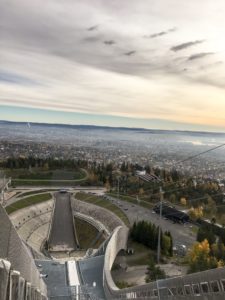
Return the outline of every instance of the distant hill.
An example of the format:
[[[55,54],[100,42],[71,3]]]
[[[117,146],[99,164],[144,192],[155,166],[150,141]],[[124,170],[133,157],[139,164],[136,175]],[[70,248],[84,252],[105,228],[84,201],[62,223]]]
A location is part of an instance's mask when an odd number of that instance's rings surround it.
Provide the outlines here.
[[[28,123],[31,127],[33,126],[50,127],[50,128],[54,127],[63,128],[72,128],[82,130],[99,130],[122,131],[129,131],[156,134],[177,134],[197,136],[201,135],[212,135],[221,136],[225,135],[225,133],[217,132],[194,131],[174,130],[149,129],[143,128],[138,128],[132,127],[134,128],[126,127],[113,127],[107,126],[85,125],[76,125],[70,124],[48,123],[26,122],[19,122],[3,120],[0,120],[0,125],[9,125],[7,126],[20,125],[27,126]]]

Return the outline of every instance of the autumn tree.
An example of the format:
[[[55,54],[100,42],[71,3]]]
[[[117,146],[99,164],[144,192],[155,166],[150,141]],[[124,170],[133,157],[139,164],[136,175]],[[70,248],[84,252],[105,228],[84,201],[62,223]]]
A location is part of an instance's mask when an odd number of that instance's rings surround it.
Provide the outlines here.
[[[186,206],[187,205],[187,201],[185,197],[181,197],[180,200],[181,205]]]
[[[191,250],[188,255],[189,263],[189,268],[188,272],[191,273],[202,271],[210,269],[217,268],[218,264],[216,257],[210,256],[210,247],[209,243],[206,239],[201,242],[198,242],[194,244]]]
[[[190,220],[197,221],[195,220],[199,219],[203,217],[203,208],[204,207],[200,206],[195,208],[193,207],[192,206],[190,210],[189,211],[189,217],[192,219]]]

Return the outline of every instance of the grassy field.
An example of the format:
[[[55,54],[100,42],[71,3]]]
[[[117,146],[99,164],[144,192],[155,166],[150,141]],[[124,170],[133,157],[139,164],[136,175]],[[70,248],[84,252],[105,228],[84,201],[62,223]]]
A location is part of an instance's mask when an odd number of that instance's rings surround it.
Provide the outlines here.
[[[74,170],[59,169],[51,170],[46,171],[40,168],[33,168],[31,171],[27,169],[5,169],[4,171],[7,176],[12,178],[12,185],[15,186],[27,185],[30,186],[38,186],[61,185],[71,186],[84,181],[87,179],[88,175],[84,169]]]
[[[106,200],[102,197],[90,194],[80,192],[76,194],[75,198],[82,201],[94,204],[109,210],[110,211],[116,215],[129,227],[130,225],[128,218],[124,212],[119,208],[110,202],[111,201]]]
[[[51,187],[59,186],[59,187],[63,185],[64,186],[74,186],[78,184],[79,186],[79,181],[71,180],[67,181],[66,179],[65,181],[61,180],[55,181],[57,180],[24,180],[20,179],[22,180],[12,180],[12,185],[13,187],[26,186],[46,186],[53,186]]]
[[[40,180],[80,180],[86,177],[86,173],[85,171],[81,169],[77,170],[57,169],[53,170],[47,170],[47,171],[40,168],[33,168],[32,170],[26,169],[5,169],[4,171],[8,177],[12,177],[14,179],[19,179]]]
[[[21,197],[26,197],[26,196],[38,194],[43,193],[49,191],[47,190],[43,189],[41,190],[37,190],[21,193],[20,191],[20,194],[16,196],[16,198]]]
[[[15,211],[28,206],[39,203],[45,201],[50,200],[52,197],[50,193],[44,193],[46,194],[35,195],[28,197],[24,199],[20,200],[13,204],[6,207],[6,210],[8,214],[15,212]]]
[[[98,233],[98,230],[93,226],[87,222],[84,221],[78,218],[75,218],[75,223],[78,241],[79,241],[80,248],[83,249],[87,250],[95,239]],[[101,238],[93,245],[93,248],[98,248],[104,240],[105,239]]]
[[[119,199],[124,201],[129,202],[133,204],[139,205],[148,209],[152,210],[152,209],[154,205],[155,204],[150,203],[146,201],[144,201],[140,199],[139,200],[138,202],[137,199],[133,197],[126,195],[119,195]],[[114,193],[108,193],[108,195],[113,197],[118,198],[118,194]]]

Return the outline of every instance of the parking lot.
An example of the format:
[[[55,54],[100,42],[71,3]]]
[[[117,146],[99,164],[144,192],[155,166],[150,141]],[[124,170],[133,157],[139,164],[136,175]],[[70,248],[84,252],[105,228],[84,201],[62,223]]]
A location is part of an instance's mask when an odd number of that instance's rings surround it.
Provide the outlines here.
[[[108,201],[110,201],[122,209],[127,215],[132,225],[135,221],[139,221],[143,220],[151,222],[158,226],[159,224],[159,215],[152,211],[141,206],[117,199],[116,197],[107,196]],[[174,244],[183,244],[189,247],[196,241],[196,234],[193,230],[193,225],[189,223],[183,224],[175,223],[172,221],[165,218],[161,218],[161,227],[163,231],[170,231],[173,237]]]

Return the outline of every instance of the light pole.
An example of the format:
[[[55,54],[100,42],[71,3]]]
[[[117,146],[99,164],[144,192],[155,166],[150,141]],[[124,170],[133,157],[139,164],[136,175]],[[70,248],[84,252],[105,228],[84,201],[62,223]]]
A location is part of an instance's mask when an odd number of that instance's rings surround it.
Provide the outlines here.
[[[117,187],[117,197],[119,200],[119,181],[120,177],[117,177],[118,184]]]
[[[159,222],[158,237],[157,255],[157,261],[158,265],[160,263],[161,247],[161,223],[162,211],[163,199],[163,195],[164,193],[161,186],[160,188],[160,209]]]

